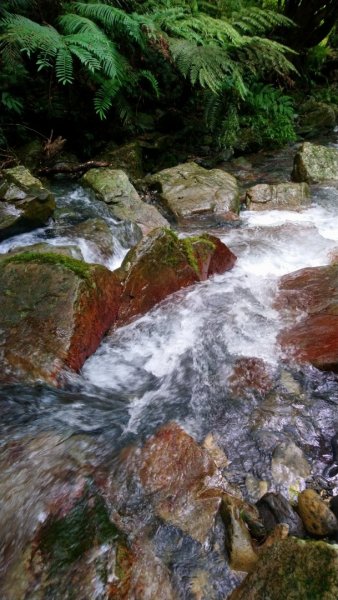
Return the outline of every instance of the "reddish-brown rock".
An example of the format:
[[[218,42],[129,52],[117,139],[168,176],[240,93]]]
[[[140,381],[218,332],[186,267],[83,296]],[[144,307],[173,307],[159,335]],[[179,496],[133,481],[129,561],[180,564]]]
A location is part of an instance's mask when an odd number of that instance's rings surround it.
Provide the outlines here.
[[[237,360],[234,365],[231,373],[228,379],[228,382],[231,393],[238,397],[249,392],[257,392],[262,394],[266,394],[273,389],[274,384],[274,380],[271,367],[270,367],[261,359],[253,357],[252,358],[244,357]]]
[[[162,427],[155,435],[148,439],[141,452],[140,477],[145,494],[150,496],[157,515],[180,528],[192,537],[203,543],[207,537],[212,527],[221,502],[222,489],[219,481],[215,483],[217,476],[217,468],[209,453],[197,444],[194,439],[183,430],[176,423],[171,423]]]
[[[279,308],[288,309],[292,314],[300,316],[304,311],[305,315],[292,326],[282,332],[279,336],[279,342],[284,350],[299,362],[309,363],[322,370],[338,371],[338,265],[334,264],[329,266],[304,269],[282,278],[280,285],[280,293],[276,303]]]
[[[121,306],[119,313],[119,324],[127,322],[136,315],[143,314],[169,295],[196,282],[205,280],[212,274],[221,273],[232,268],[236,260],[235,255],[216,237],[209,235],[180,239],[171,231],[163,228],[155,229],[127,254],[120,271],[125,282]]]
[[[95,351],[105,333],[116,319],[121,291],[121,285],[118,275],[99,265],[89,265],[62,255],[48,254],[22,253],[0,263],[0,294],[2,301],[0,320],[0,356],[2,365],[0,381],[27,380],[41,380],[56,384],[62,370],[67,367],[75,371],[79,370],[87,357]]]

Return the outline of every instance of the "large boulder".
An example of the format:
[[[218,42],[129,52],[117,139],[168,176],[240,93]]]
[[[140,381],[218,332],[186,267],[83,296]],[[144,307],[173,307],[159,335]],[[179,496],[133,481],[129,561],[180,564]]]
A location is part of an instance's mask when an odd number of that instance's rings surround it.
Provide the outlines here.
[[[335,600],[338,596],[338,546],[322,542],[306,541],[293,538],[288,538],[276,542],[271,547],[267,547],[261,554],[254,571],[248,575],[238,589],[231,594],[229,600]]]
[[[10,250],[6,253],[0,255],[0,260],[5,260],[12,256],[25,252],[32,252],[40,254],[50,253],[54,254],[63,255],[79,260],[83,260],[83,256],[79,247],[75,245],[63,246],[57,246],[50,244],[46,242],[41,242],[26,246],[18,246]]]
[[[210,216],[216,222],[234,220],[239,211],[239,192],[236,179],[231,175],[219,169],[208,170],[191,161],[172,168],[165,169],[147,178],[147,182],[152,190],[158,192],[160,201],[176,220],[180,224],[190,223],[193,218]]]
[[[294,164],[292,174],[292,179],[297,182],[318,183],[328,181],[338,181],[338,149],[312,144],[306,141],[298,151],[294,159]]]
[[[236,260],[234,254],[216,237],[207,234],[200,236],[180,239],[170,230],[161,228],[153,231],[128,253],[123,262],[120,270],[122,278],[125,282],[119,314],[119,323],[129,321],[133,316],[144,313],[169,295],[196,282],[205,280],[211,275],[231,269]]]
[[[160,213],[156,207],[142,201],[134,186],[130,182],[126,174],[120,169],[105,168],[95,169],[90,169],[82,178],[82,183],[94,191],[98,198],[105,202],[109,208],[112,216],[120,220],[126,220],[138,224],[145,234],[155,227],[169,226],[168,222]]]
[[[45,224],[51,216],[55,208],[55,202],[54,197],[49,190],[44,187],[40,180],[32,176],[30,172],[23,166],[18,166],[13,168],[2,170],[0,178],[0,241],[13,235],[39,227]]]
[[[134,181],[142,178],[144,174],[142,164],[142,149],[139,143],[136,141],[130,142],[121,146],[117,146],[113,143],[108,144],[96,159],[108,162],[110,163],[110,167],[114,169],[122,169],[132,181]]]
[[[333,264],[328,266],[307,268],[285,276],[281,279],[279,296],[276,305],[285,309],[293,316],[294,324],[279,335],[279,342],[284,350],[299,362],[304,363],[309,363],[320,369],[338,371],[338,264]],[[296,315],[300,318],[295,322]]]
[[[0,318],[0,354],[2,367],[0,375],[0,381],[24,380],[29,381],[42,380],[54,384],[59,380],[62,369],[68,368],[78,372],[86,358],[96,350],[104,334],[116,319],[121,291],[121,284],[117,275],[100,265],[89,265],[62,255],[31,253],[22,253],[0,261],[0,295],[2,299],[2,308]]]
[[[282,183],[274,185],[264,184],[259,184],[247,189],[245,201],[248,209],[256,211],[269,210],[298,210],[310,205],[310,191],[307,183]]]
[[[313,100],[309,100],[301,105],[299,113],[298,126],[297,128],[299,133],[304,136],[312,136],[321,133],[325,130],[329,130],[334,128],[336,121],[336,113],[333,105],[324,102],[320,102]]]

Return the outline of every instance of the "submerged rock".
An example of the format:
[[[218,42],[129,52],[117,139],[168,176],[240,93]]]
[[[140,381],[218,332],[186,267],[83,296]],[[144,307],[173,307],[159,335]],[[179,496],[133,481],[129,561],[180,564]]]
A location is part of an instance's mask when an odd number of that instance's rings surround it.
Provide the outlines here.
[[[150,188],[158,192],[160,200],[180,225],[202,216],[211,216],[217,222],[234,220],[239,211],[239,192],[236,179],[231,175],[219,169],[207,170],[193,162],[189,162],[159,172],[146,178]]]
[[[15,167],[1,171],[0,186],[0,241],[16,234],[36,228],[44,225],[53,214],[55,207],[55,202],[53,194],[43,186],[40,180],[32,176],[30,172],[23,166]]]
[[[329,508],[316,491],[312,489],[305,489],[298,497],[298,504],[297,509],[299,514],[308,533],[316,536],[323,537],[335,533],[338,529],[338,523],[335,515]]]
[[[293,180],[298,182],[317,183],[328,181],[338,181],[338,149],[313,144],[305,142],[295,156],[292,177]]]
[[[299,210],[310,205],[310,190],[307,183],[281,183],[275,185],[263,184],[259,184],[248,189],[246,193],[246,202],[247,208],[254,211],[271,210]]]
[[[214,524],[215,518],[220,506],[222,490],[216,487],[212,479],[217,473],[216,465],[207,451],[200,447],[190,435],[173,422],[160,428],[156,434],[148,439],[141,451],[141,459],[139,473],[144,492],[153,504],[156,514],[166,521],[175,525],[199,542],[204,543]]]
[[[126,174],[121,169],[101,168],[96,168],[88,171],[83,177],[82,182],[94,191],[98,198],[105,202],[108,206],[113,217],[119,220],[127,220],[138,224],[145,233],[156,227],[169,226],[168,222],[160,213],[156,207],[142,201],[134,186],[130,182]]]
[[[228,600],[336,600],[338,596],[338,546],[321,542],[305,541],[293,538],[278,541],[264,550],[261,554],[254,571],[248,575],[239,588],[232,593]]]
[[[42,380],[55,385],[63,368],[68,368],[78,372],[87,357],[95,351],[104,334],[116,319],[121,291],[121,285],[118,276],[101,265],[91,265],[60,255],[49,253],[43,254],[33,253],[18,254],[0,262],[0,295],[2,299],[2,309],[0,317],[0,352],[2,367],[0,378],[2,382],[20,380],[31,381]]]
[[[271,472],[274,482],[278,485],[288,489],[288,491],[291,496],[305,487],[305,479],[310,476],[311,471],[310,466],[302,450],[292,441],[286,441],[277,445],[273,452],[271,464]]]
[[[120,271],[125,282],[119,314],[119,323],[128,321],[137,314],[143,314],[169,295],[196,282],[205,280],[211,275],[231,269],[237,259],[228,248],[217,238],[207,234],[201,236],[179,239],[171,230],[159,228],[153,231],[128,253],[123,262]]]
[[[280,291],[277,301],[277,307],[286,309],[292,315],[306,314],[289,328],[281,332],[278,338],[282,348],[293,358],[302,363],[309,363],[322,370],[338,371],[338,264],[333,264],[328,266],[307,268],[283,277],[280,283]]]

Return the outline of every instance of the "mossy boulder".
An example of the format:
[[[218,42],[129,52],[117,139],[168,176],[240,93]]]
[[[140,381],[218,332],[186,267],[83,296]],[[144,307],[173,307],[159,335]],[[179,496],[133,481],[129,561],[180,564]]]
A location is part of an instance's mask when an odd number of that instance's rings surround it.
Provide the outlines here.
[[[300,363],[309,363],[322,370],[329,370],[338,371],[338,264],[336,263],[328,266],[307,268],[285,276],[280,281],[280,291],[276,303],[277,308],[286,311],[288,318],[292,317],[294,324],[281,332],[278,338],[280,344],[287,356]]]
[[[98,493],[87,490],[76,501],[65,503],[59,513],[49,514],[22,555],[7,573],[2,585],[2,590],[7,600],[41,599],[50,598],[61,600],[101,598],[122,600],[128,596],[131,572],[134,556],[127,544],[123,535],[110,519],[108,510],[102,498]],[[100,589],[100,596],[96,595]]]
[[[317,145],[306,142],[301,147],[295,156],[292,174],[292,179],[297,182],[306,182],[311,184],[329,181],[338,181],[338,149]]]
[[[102,152],[97,156],[98,160],[109,162],[112,169],[122,169],[133,182],[140,179],[144,176],[142,164],[142,148],[138,141],[134,141],[121,146],[117,146],[113,143],[108,144]]]
[[[0,241],[13,235],[39,227],[45,224],[52,215],[55,208],[55,202],[54,197],[49,190],[44,187],[40,180],[32,176],[30,172],[23,166],[18,166],[12,168],[3,170],[0,175]]]
[[[63,246],[56,246],[45,242],[41,242],[27,246],[19,246],[12,249],[5,254],[0,254],[0,260],[5,260],[12,256],[22,253],[28,252],[32,253],[45,254],[47,253],[52,254],[68,256],[68,257],[79,260],[83,260],[83,256],[79,247],[75,245]]]
[[[238,589],[231,594],[229,600],[336,600],[338,596],[338,546],[322,542],[306,541],[292,538],[279,541],[262,551],[254,571],[248,575]]]
[[[179,239],[170,229],[160,228],[153,231],[140,242],[128,253],[123,262],[120,271],[124,286],[119,314],[119,323],[128,321],[137,314],[143,314],[169,295],[196,282],[205,280],[210,275],[231,269],[237,259],[228,248],[217,238],[207,234],[201,236]]]
[[[245,199],[247,208],[254,211],[271,210],[299,210],[310,205],[310,190],[308,184],[304,183],[283,183],[274,185],[264,184],[259,184],[252,187],[247,190]]]
[[[105,202],[109,208],[112,216],[120,220],[125,220],[130,221],[139,225],[143,232],[148,232],[155,227],[168,226],[168,222],[155,207],[142,201],[134,186],[130,182],[125,172],[119,169],[106,168],[98,169],[90,169],[82,178],[82,183],[93,190],[99,199]]]
[[[191,161],[172,168],[165,169],[145,179],[151,190],[158,193],[159,200],[178,223],[183,225],[202,217],[209,217],[217,223],[234,220],[239,211],[239,192],[236,179],[231,175],[219,169],[208,170]]]
[[[0,354],[2,366],[0,377],[0,381],[32,381],[41,380],[54,384],[59,381],[63,369],[79,370],[87,357],[95,351],[104,334],[117,318],[121,289],[121,284],[117,275],[100,265],[88,265],[82,262],[65,256],[48,253],[43,254],[27,252],[15,255],[0,262],[0,295],[2,299],[2,308],[0,318]]]
[[[299,134],[306,137],[315,135],[326,130],[331,130],[334,128],[336,121],[336,113],[334,107],[328,103],[315,101],[316,100],[309,100],[300,106],[297,130]]]

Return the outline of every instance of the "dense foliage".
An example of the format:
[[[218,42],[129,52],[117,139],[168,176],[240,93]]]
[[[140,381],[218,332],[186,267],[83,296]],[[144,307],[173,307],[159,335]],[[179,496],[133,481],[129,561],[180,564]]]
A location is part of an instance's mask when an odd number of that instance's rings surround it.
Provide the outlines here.
[[[281,144],[295,138],[293,125],[294,111],[289,91],[298,72],[294,65],[295,53],[283,41],[293,39],[295,26],[292,20],[299,21],[299,13],[291,8],[296,5],[304,11],[304,3],[278,2],[279,13],[274,2],[219,0],[107,0],[103,2],[47,0],[4,0],[0,9],[0,82],[1,96],[0,145],[23,140],[28,128],[37,129],[45,138],[51,129],[67,137],[78,137],[81,147],[94,146],[95,135],[125,136],[158,128],[160,119],[171,113],[176,114],[176,127],[193,129],[194,117],[200,124],[200,134],[204,125],[221,147],[248,147],[251,142]],[[321,13],[323,22],[330,26],[337,9],[326,1],[327,14]]]

